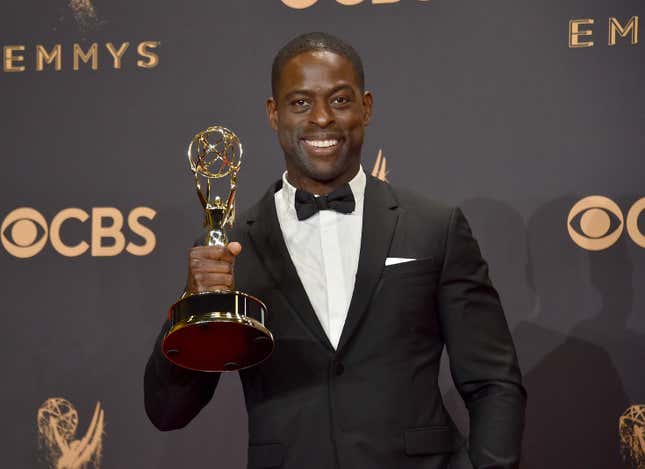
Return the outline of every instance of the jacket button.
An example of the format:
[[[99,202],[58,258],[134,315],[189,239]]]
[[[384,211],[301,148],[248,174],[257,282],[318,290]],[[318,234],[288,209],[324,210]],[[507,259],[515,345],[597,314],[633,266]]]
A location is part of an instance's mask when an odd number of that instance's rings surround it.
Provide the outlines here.
[[[342,363],[338,362],[335,367],[335,372],[338,377],[344,373],[344,366]]]

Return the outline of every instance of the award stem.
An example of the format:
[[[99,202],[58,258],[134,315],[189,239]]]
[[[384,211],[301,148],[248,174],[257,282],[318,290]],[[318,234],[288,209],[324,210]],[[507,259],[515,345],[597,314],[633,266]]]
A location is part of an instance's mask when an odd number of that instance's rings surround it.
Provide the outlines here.
[[[205,246],[226,246],[228,243],[228,237],[224,229],[224,223],[225,208],[208,208],[204,210],[205,218],[204,224],[207,230],[205,238]]]

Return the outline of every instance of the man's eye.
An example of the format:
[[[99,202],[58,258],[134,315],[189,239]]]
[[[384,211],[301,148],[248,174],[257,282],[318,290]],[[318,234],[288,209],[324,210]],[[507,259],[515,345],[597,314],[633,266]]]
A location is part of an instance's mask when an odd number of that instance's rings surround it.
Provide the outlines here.
[[[307,111],[310,107],[308,100],[303,98],[299,98],[301,99],[295,99],[290,102],[290,107],[293,112],[298,112],[298,113]]]
[[[350,102],[349,98],[345,96],[338,96],[333,98],[332,103],[338,105],[342,105],[346,104]]]

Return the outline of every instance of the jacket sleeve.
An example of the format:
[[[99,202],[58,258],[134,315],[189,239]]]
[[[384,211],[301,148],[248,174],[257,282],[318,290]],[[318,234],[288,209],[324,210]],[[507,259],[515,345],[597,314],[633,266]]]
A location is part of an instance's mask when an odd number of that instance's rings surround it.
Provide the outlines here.
[[[211,399],[220,377],[220,373],[208,373],[189,370],[176,366],[166,359],[161,350],[161,342],[169,327],[170,322],[166,321],[157,339],[152,353],[146,366],[144,377],[144,398],[146,412],[151,421],[159,430],[166,431],[182,428],[190,422]]]
[[[499,297],[488,276],[488,269],[461,209],[455,208],[451,214],[440,281],[439,300],[440,319],[449,358],[451,373],[458,391],[464,400],[470,416],[469,455],[475,468],[502,469],[519,467],[526,398],[514,345],[506,321]]]

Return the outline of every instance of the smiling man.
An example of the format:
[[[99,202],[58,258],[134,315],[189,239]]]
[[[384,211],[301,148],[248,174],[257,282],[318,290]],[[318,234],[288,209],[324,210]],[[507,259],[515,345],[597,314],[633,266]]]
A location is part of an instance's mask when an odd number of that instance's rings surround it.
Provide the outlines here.
[[[323,49],[306,50],[290,57],[294,53],[287,47],[277,57],[274,63],[272,97],[267,102],[267,111],[270,123],[276,132],[285,156],[288,181],[294,186],[312,193],[325,195],[341,185],[350,181],[359,172],[361,150],[365,128],[370,119],[372,104],[372,94],[364,91],[364,79],[358,56],[348,49],[345,55]]]
[[[515,352],[498,296],[490,282],[486,265],[461,211],[441,204],[366,176],[360,165],[361,147],[372,109],[372,95],[365,89],[361,57],[345,42],[325,33],[311,33],[293,39],[275,57],[272,74],[272,97],[267,102],[267,114],[285,155],[286,172],[256,205],[240,217],[227,248],[197,247],[190,249],[187,289],[194,292],[236,287],[265,300],[270,312],[267,324],[277,340],[274,354],[260,365],[240,372],[249,416],[248,468],[323,469],[424,469],[517,468],[524,418],[525,396]],[[165,325],[145,370],[145,396],[147,415],[160,430],[184,427],[211,399],[220,376],[181,369],[168,362],[160,352],[160,341],[169,326]],[[444,407],[438,385],[439,362],[444,345],[448,352],[453,379],[470,412],[469,440],[460,435]]]

